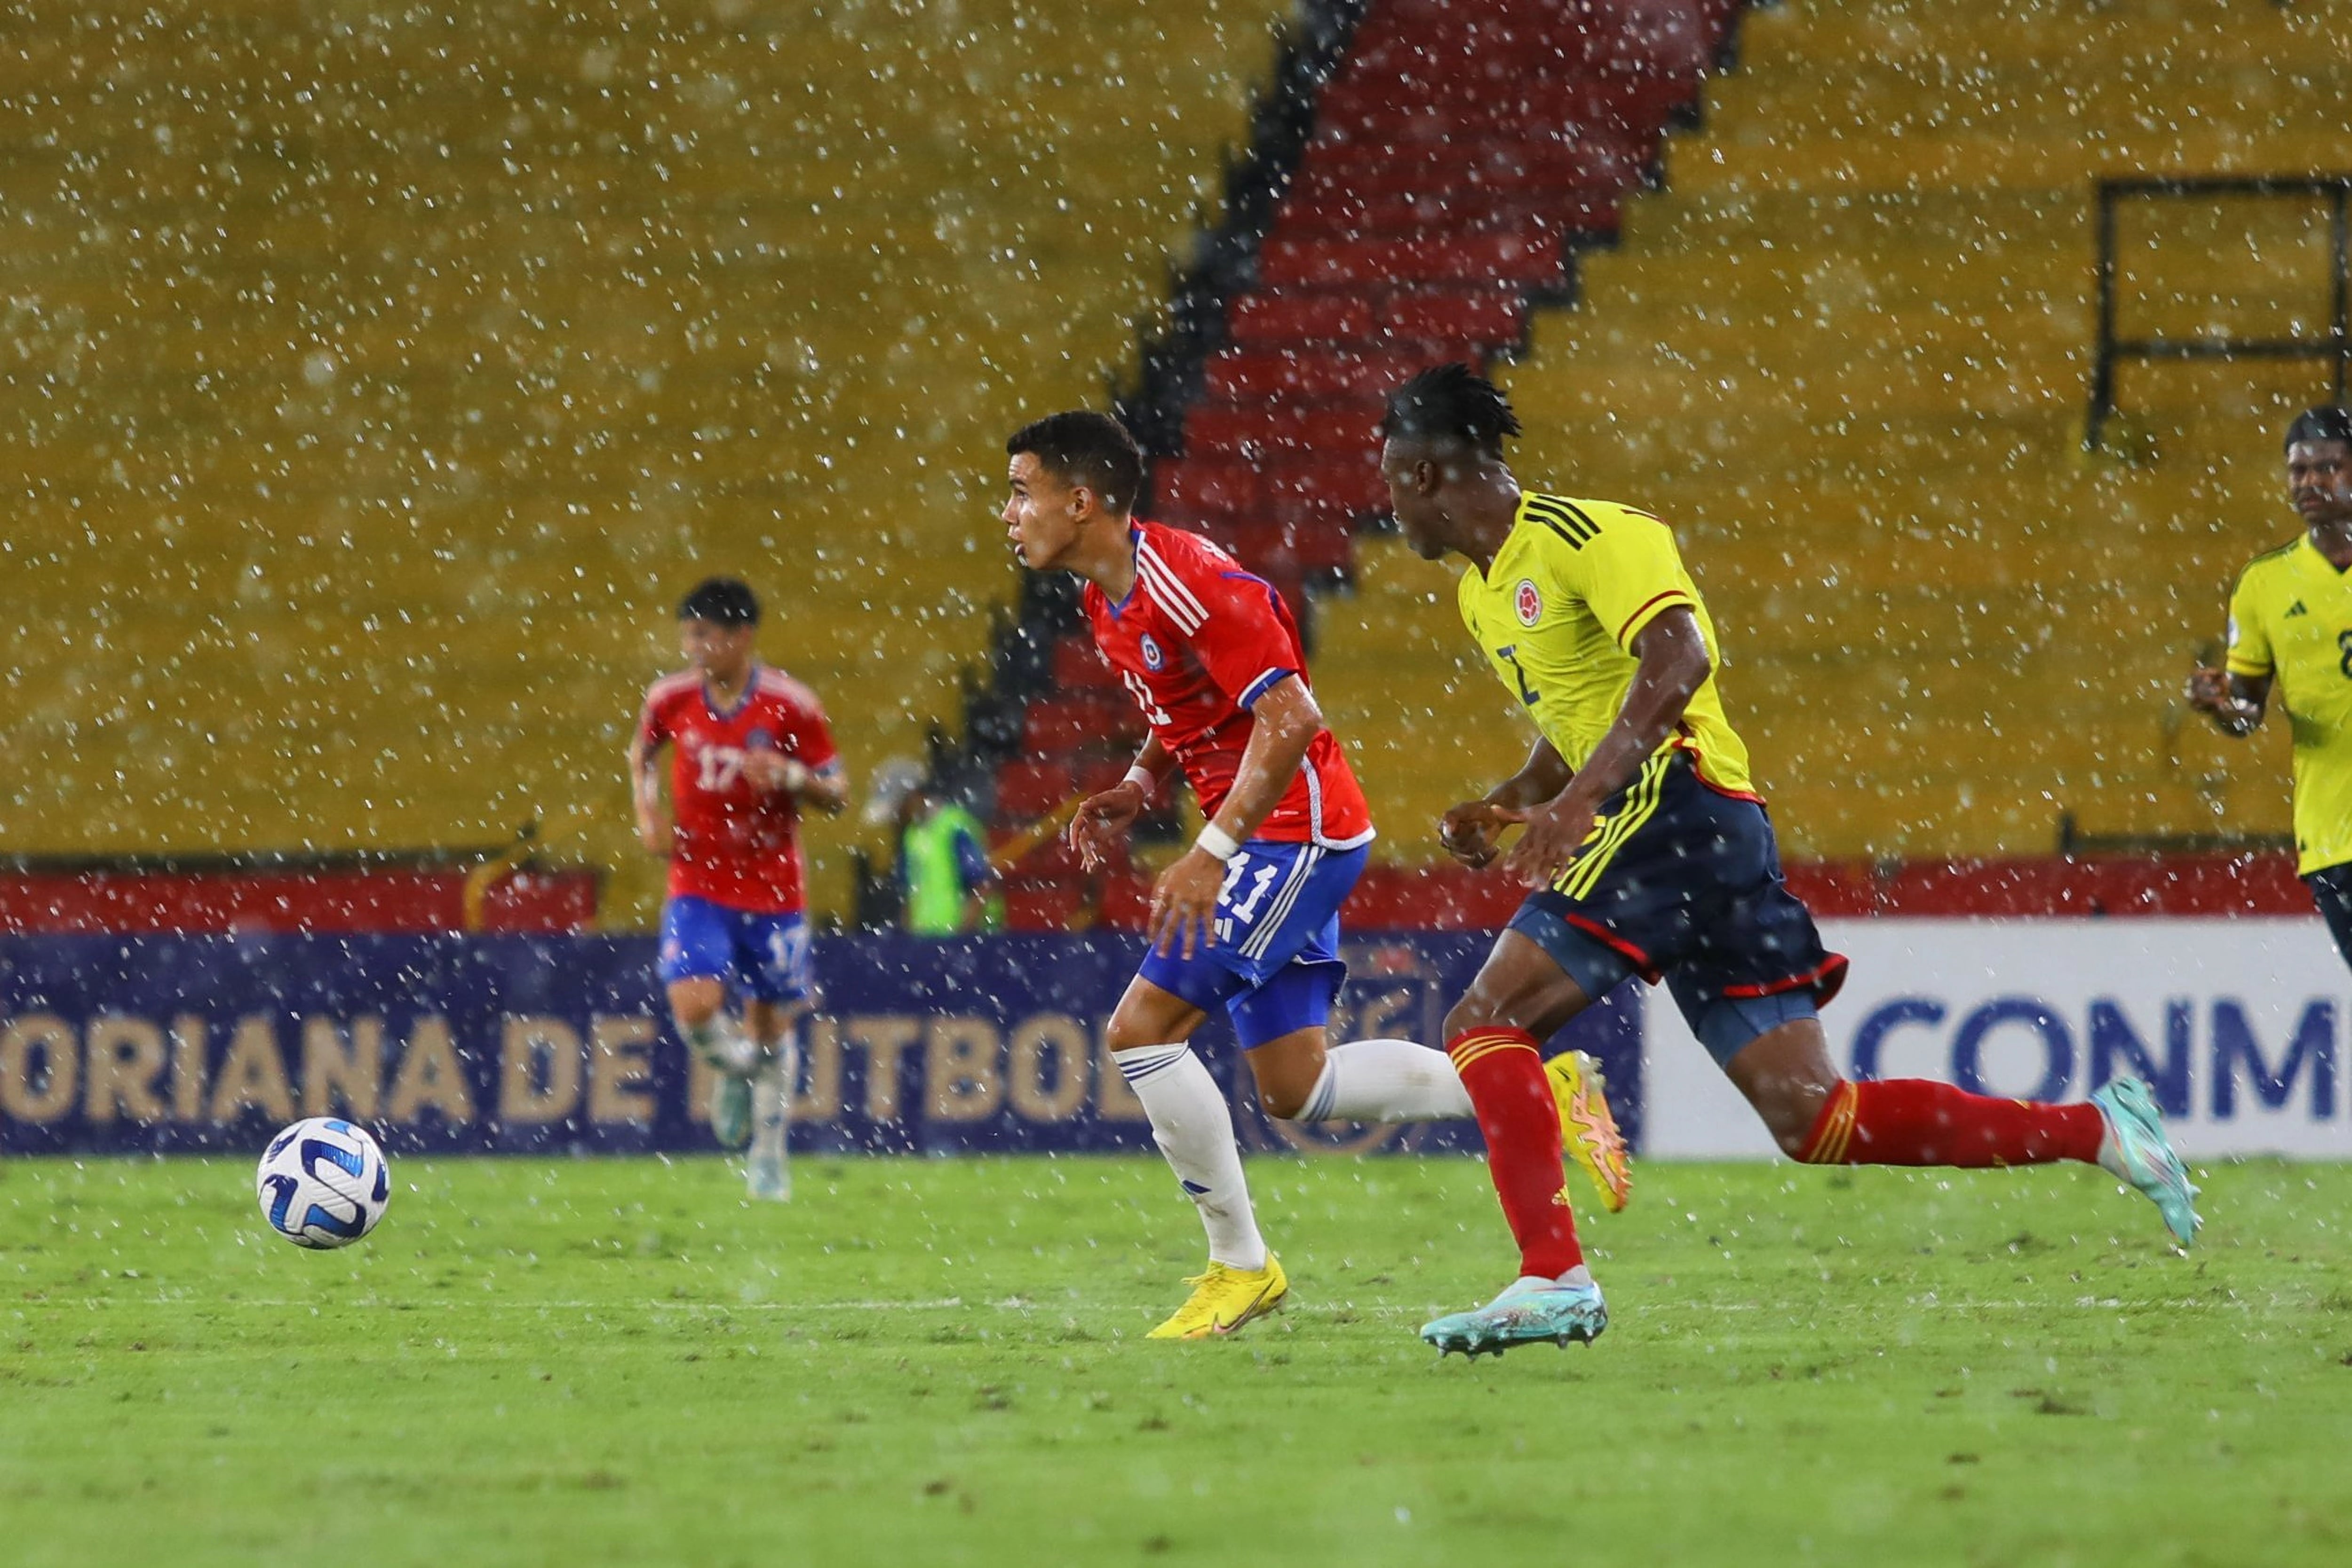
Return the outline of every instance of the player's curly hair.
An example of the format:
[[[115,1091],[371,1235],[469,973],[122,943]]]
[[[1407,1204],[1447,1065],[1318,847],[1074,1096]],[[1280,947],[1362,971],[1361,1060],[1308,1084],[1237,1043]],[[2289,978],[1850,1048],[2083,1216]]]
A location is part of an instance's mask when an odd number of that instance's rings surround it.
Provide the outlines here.
[[[1465,363],[1458,362],[1434,366],[1414,375],[1390,394],[1381,432],[1384,437],[1459,438],[1484,455],[1500,457],[1504,437],[1521,435],[1521,426],[1504,393]]]
[[[711,577],[701,582],[684,597],[677,607],[678,620],[701,620],[720,627],[757,626],[761,617],[760,605],[752,590],[741,581],[727,577]]]
[[[2330,441],[2352,444],[2352,409],[2342,405],[2316,405],[2303,412],[2290,425],[2285,434],[2284,446],[2290,448],[2298,443]]]
[[[1034,454],[1042,467],[1065,483],[1092,489],[1108,510],[1115,514],[1130,511],[1139,496],[1145,465],[1140,448],[1129,432],[1117,420],[1102,414],[1081,410],[1058,413],[1033,422],[1014,433],[1006,443],[1007,455]]]

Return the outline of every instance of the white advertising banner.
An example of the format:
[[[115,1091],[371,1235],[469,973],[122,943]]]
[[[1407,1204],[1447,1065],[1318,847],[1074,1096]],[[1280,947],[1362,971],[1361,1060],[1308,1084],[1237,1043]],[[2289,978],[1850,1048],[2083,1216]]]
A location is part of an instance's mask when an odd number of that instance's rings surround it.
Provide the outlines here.
[[[1853,1078],[1932,1077],[1984,1093],[2031,1099],[2080,1100],[2111,1079],[2136,1074],[2152,1083],[2180,1151],[2190,1158],[2260,1152],[2352,1159],[2352,975],[2316,918],[1988,921],[1892,919],[1823,921],[1824,942],[1852,959],[1850,979],[1822,1016],[1833,1061]],[[1776,1147],[1659,987],[1644,996],[1644,1152],[1650,1156],[1710,1158],[1770,1155]]]

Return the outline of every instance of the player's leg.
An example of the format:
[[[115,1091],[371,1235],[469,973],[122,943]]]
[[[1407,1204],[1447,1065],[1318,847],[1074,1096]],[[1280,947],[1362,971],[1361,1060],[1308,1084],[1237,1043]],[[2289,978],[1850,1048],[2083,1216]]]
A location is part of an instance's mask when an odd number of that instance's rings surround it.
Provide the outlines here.
[[[713,1071],[709,1108],[713,1134],[723,1148],[740,1148],[751,1134],[750,1096],[746,1079],[756,1065],[755,1049],[726,1011],[728,983],[735,969],[733,912],[699,898],[675,895],[664,904],[658,965],[676,1027],[687,1047]]]
[[[759,1064],[748,1080],[750,1127],[745,1178],[751,1197],[767,1201],[784,1201],[790,1197],[788,1118],[791,1094],[797,1080],[800,1058],[798,1037],[808,1006],[801,1002],[776,1003],[753,1000],[745,1005],[745,1026],[759,1054]]]
[[[1538,1046],[1631,971],[1623,961],[1531,899],[1497,942],[1468,992],[1446,1016],[1447,1047],[1474,1105],[1487,1148],[1490,1176],[1520,1252],[1518,1277],[1486,1306],[1435,1320],[1422,1328],[1422,1337],[1444,1352],[1494,1352],[1538,1342],[1591,1341],[1607,1325],[1606,1306],[1584,1262],[1567,1192],[1562,1127]]]
[[[738,923],[734,977],[745,994],[744,1022],[755,1055],[748,1083],[749,1145],[746,1175],[750,1194],[758,1200],[782,1201],[791,1195],[787,1161],[789,1096],[798,1074],[797,1030],[814,994],[806,921],[798,913],[745,914]]]
[[[1979,1095],[1928,1079],[1849,1082],[1832,1064],[1816,1009],[1843,982],[1844,960],[1823,950],[1809,910],[1781,883],[1769,823],[1759,808],[1732,802],[1718,807],[1711,842],[1738,848],[1745,838],[1758,879],[1706,900],[1695,939],[1669,975],[1670,987],[1694,1033],[1750,1102],[1785,1152],[1804,1163],[1978,1168],[2072,1161],[2101,1164],[2149,1194],[2184,1244],[2194,1235],[2193,1190],[2164,1136],[2147,1087],[2130,1079],[2102,1088],[2087,1104],[2044,1103]]]
[[[1223,1335],[1278,1307],[1288,1286],[1257,1227],[1226,1097],[1187,1042],[1231,980],[1212,964],[1154,954],[1146,959],[1146,971],[1131,982],[1107,1026],[1106,1042],[1114,1062],[1145,1110],[1156,1142],[1202,1219],[1210,1258],[1186,1301],[1148,1337],[1196,1338]]]
[[[1471,1119],[1475,1111],[1449,1058],[1440,1050],[1399,1038],[1375,1037],[1328,1046],[1327,1028],[1320,1023],[1283,1035],[1248,1051],[1245,1058],[1252,1070],[1260,1104],[1269,1116],[1293,1121],[1391,1123]]]
[[[2104,1086],[2085,1103],[2060,1104],[1979,1095],[1932,1079],[1847,1080],[1836,1070],[1817,1017],[1807,1016],[1782,1022],[1756,1036],[1726,1062],[1726,1070],[1790,1157],[1808,1163],[1982,1168],[2074,1161],[2100,1166],[2137,1187],[2157,1204],[2173,1235],[2185,1246],[2200,1224],[2193,1207],[2195,1190],[2162,1131],[2161,1119],[2145,1085],[2132,1079]]]

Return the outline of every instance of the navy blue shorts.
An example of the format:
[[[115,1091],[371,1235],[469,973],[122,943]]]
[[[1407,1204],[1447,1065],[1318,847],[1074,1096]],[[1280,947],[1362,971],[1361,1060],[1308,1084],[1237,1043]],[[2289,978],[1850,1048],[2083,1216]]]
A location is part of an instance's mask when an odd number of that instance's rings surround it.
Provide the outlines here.
[[[2347,964],[2352,964],[2352,861],[2317,869],[2303,878],[2311,891],[2315,903]]]
[[[807,1000],[812,989],[808,929],[801,913],[763,913],[737,910],[689,894],[668,898],[663,908],[657,971],[666,985],[688,978],[716,978],[740,994],[769,1004]]]
[[[1347,970],[1339,956],[1339,909],[1362,871],[1369,847],[1332,851],[1314,845],[1250,840],[1229,860],[1214,918],[1215,943],[1196,949],[1191,960],[1181,958],[1181,936],[1167,953],[1149,952],[1139,970],[1139,977],[1207,1012],[1225,1008],[1242,1048],[1249,1050],[1301,1029],[1324,1026]]]
[[[1653,756],[1632,784],[1607,802],[1583,850],[1552,887],[1530,894],[1510,925],[1536,942],[1595,1001],[1634,973],[1654,985],[1663,979],[1696,1035],[1720,1064],[1770,1028],[1815,1015],[1844,982],[1846,959],[1825,951],[1810,912],[1784,885],[1769,817],[1759,801],[1719,792],[1701,781],[1688,758],[1671,749]]]

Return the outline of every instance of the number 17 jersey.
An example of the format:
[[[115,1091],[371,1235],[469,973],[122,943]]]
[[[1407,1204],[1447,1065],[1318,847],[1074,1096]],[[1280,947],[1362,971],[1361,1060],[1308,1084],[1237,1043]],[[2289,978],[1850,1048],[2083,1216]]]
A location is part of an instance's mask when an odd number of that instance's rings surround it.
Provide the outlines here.
[[[762,914],[798,912],[805,901],[796,803],[787,793],[758,790],[743,775],[743,763],[752,751],[774,750],[819,773],[839,768],[838,755],[821,705],[812,689],[782,671],[755,664],[741,696],[724,712],[712,706],[699,671],[683,670],[653,684],[642,710],[638,732],[647,754],[664,744],[672,746],[671,795],[677,833],[667,887],[669,895],[699,897],[730,909]]]

